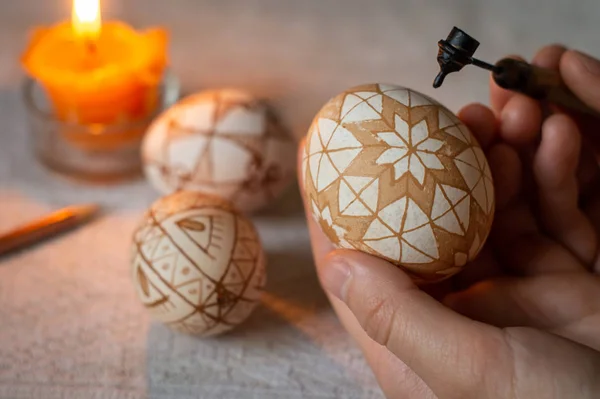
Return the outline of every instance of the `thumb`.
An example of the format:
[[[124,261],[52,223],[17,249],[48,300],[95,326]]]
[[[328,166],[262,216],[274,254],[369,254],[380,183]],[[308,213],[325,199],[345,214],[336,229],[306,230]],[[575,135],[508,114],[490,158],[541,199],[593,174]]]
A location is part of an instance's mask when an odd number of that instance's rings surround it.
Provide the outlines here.
[[[566,85],[584,102],[595,110],[600,111],[600,61],[586,54],[572,50],[568,50],[562,57],[560,63],[560,69],[561,75]]]
[[[386,347],[417,374],[438,397],[485,397],[489,382],[496,384],[504,379],[496,372],[507,369],[504,365],[510,365],[510,353],[507,349],[501,330],[491,326],[471,320],[449,309],[419,289],[405,273],[386,261],[360,252],[344,250],[338,250],[329,254],[324,260],[320,273],[324,288],[344,302],[371,339]],[[494,386],[495,391],[502,387]]]

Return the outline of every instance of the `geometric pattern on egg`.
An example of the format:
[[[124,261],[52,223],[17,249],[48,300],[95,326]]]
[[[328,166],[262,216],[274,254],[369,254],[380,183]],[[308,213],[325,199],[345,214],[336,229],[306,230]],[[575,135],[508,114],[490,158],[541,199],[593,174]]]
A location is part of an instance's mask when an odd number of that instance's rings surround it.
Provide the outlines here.
[[[145,174],[149,182],[164,195],[180,190],[193,190],[222,197],[230,201],[243,212],[252,212],[263,207],[280,195],[295,176],[295,164],[296,144],[270,107],[264,102],[243,91],[231,89],[206,90],[186,97],[157,117],[147,131],[142,146],[142,156]]]
[[[436,282],[452,276],[479,253],[489,234],[494,214],[494,186],[487,159],[476,139],[465,125],[448,109],[429,97],[404,87],[379,84],[370,84],[352,88],[330,100],[315,117],[307,135],[302,167],[305,191],[314,218],[328,237],[339,247],[359,250],[384,258],[401,267],[417,282]]]
[[[137,295],[152,317],[177,331],[206,337],[222,333],[231,329],[244,321],[254,311],[266,281],[264,254],[258,235],[252,223],[245,217],[237,212],[230,203],[219,198],[186,191],[180,191],[157,200],[146,213],[134,233],[132,249],[132,278]]]

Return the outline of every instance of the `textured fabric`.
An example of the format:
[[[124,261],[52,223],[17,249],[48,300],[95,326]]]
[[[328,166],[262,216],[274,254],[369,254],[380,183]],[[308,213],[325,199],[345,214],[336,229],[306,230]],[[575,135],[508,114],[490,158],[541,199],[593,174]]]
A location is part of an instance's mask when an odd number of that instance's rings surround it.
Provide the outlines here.
[[[104,216],[76,231],[0,261],[0,398],[119,398],[349,398],[379,398],[383,397],[359,350],[338,323],[316,280],[298,191],[293,189],[269,211],[254,217],[268,255],[269,280],[263,304],[243,327],[224,337],[202,341],[175,333],[152,321],[135,296],[129,277],[129,237],[141,213],[158,195],[143,181],[111,187],[90,187],[51,174],[33,160],[28,149],[25,116],[19,94],[20,68],[17,61],[29,27],[70,17],[69,2],[25,0],[0,4],[0,229],[6,229],[48,211],[72,203],[96,201],[107,207]],[[556,0],[463,0],[450,2],[443,0],[400,1],[396,0],[232,0],[210,1],[186,0],[111,0],[104,2],[105,18],[117,17],[139,26],[166,25],[171,31],[171,61],[187,92],[209,87],[238,86],[269,97],[300,139],[315,113],[332,96],[349,87],[374,81],[405,85],[436,98],[454,111],[473,100],[487,102],[487,74],[472,67],[449,77],[440,90],[430,87],[437,72],[437,42],[457,24],[482,42],[477,56],[490,62],[510,53],[530,55],[541,45],[555,41],[597,53],[599,2],[595,0],[568,2]]]

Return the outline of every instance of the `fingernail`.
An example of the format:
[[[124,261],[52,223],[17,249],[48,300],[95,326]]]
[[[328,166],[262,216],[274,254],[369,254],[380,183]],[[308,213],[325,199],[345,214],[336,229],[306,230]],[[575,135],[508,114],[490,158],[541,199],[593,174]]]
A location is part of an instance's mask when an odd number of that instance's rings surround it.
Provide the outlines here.
[[[600,75],[600,61],[580,52],[575,52],[578,59],[587,71],[591,74],[596,75]]]
[[[325,289],[340,300],[345,301],[346,296],[347,284],[351,277],[351,268],[343,259],[333,258],[325,266],[321,273],[321,279]]]

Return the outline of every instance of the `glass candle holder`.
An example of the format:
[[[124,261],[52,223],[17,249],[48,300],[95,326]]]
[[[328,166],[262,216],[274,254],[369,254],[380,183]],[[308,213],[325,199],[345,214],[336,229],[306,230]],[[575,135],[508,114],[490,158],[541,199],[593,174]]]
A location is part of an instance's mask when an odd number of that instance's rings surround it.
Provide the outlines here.
[[[52,109],[52,104],[40,84],[29,77],[25,78],[23,85],[23,96],[26,107],[31,143],[34,153],[41,162],[52,170],[79,179],[91,181],[110,181],[141,176],[141,160],[140,147],[145,133],[150,124],[158,114],[176,102],[179,97],[179,83],[175,75],[167,70],[158,88],[158,98],[155,109],[143,118],[135,120],[124,119],[118,122],[106,124],[90,124],[68,121],[58,118]]]

